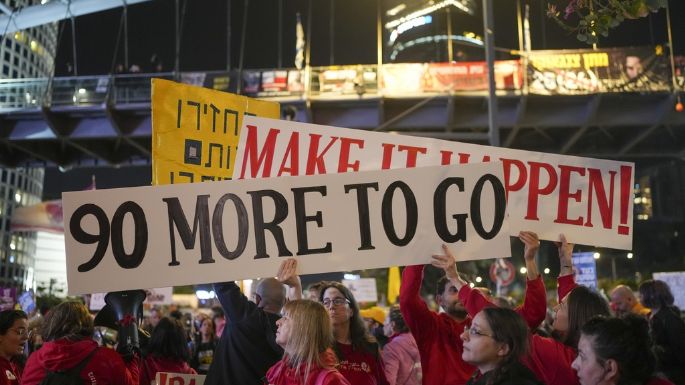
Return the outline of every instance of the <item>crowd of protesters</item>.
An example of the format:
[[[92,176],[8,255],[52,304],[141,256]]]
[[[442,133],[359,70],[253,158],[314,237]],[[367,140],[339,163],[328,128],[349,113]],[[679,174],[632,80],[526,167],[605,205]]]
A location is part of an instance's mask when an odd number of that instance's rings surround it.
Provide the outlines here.
[[[83,303],[71,301],[59,304],[38,321],[29,323],[28,315],[18,310],[0,311],[0,385],[25,385],[42,384],[55,373],[74,375],[91,384],[152,385],[158,372],[204,374],[206,385],[419,385],[485,385],[506,384],[529,385],[652,385],[685,384],[685,325],[668,284],[651,279],[640,284],[638,294],[624,284],[611,289],[609,300],[600,293],[575,283],[571,255],[574,247],[561,235],[557,245],[560,266],[555,307],[548,308],[547,295],[535,258],[541,243],[533,232],[523,232],[518,236],[523,244],[527,278],[524,299],[518,306],[466,281],[457,268],[456,258],[446,245],[442,254],[432,256],[432,265],[444,272],[444,277],[435,283],[435,300],[442,311],[434,311],[419,294],[424,280],[424,266],[404,267],[398,304],[387,309],[377,306],[362,308],[350,290],[339,282],[323,281],[311,285],[303,292],[295,258],[283,261],[276,277],[263,279],[256,284],[252,300],[247,298],[235,282],[216,283],[213,288],[221,305],[210,314],[161,313],[160,309],[151,309],[143,329],[150,333],[146,344],[126,355],[108,346],[106,335],[93,324],[93,317]]]

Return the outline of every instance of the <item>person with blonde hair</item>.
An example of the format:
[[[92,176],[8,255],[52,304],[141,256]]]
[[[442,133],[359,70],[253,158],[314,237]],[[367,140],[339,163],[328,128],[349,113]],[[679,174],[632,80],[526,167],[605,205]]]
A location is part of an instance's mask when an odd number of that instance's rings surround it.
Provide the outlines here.
[[[336,368],[338,362],[335,354],[331,348],[333,341],[333,333],[327,310],[318,302],[307,300],[296,300],[286,303],[283,309],[282,316],[277,322],[276,343],[283,348],[284,352],[283,358],[268,370],[266,377],[268,384],[277,385],[351,385]]]

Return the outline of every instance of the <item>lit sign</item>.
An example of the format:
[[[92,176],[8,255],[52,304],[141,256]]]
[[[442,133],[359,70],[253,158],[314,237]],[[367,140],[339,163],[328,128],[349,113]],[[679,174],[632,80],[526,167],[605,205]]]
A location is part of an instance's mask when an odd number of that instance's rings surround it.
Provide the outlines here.
[[[421,26],[432,23],[432,16],[426,15],[409,20],[401,24],[395,29],[391,32],[389,44],[393,44],[397,37],[401,34],[413,28]]]

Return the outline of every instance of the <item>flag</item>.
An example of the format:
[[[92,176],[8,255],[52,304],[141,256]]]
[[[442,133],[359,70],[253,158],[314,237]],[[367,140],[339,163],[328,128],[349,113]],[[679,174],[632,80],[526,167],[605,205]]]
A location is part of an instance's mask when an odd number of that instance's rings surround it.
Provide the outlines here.
[[[389,268],[388,273],[388,287],[387,300],[389,305],[394,304],[400,292],[400,285],[401,281],[399,267],[395,266]]]
[[[42,231],[61,234],[64,233],[63,221],[62,200],[52,200],[43,202],[30,206],[20,207],[16,207],[13,211],[10,222],[10,232],[38,231]],[[95,178],[93,175],[91,184],[83,190],[96,190]]]
[[[298,70],[302,70],[304,59],[304,50],[305,46],[304,33],[300,15],[298,12],[297,16],[296,31],[296,41],[295,66]]]

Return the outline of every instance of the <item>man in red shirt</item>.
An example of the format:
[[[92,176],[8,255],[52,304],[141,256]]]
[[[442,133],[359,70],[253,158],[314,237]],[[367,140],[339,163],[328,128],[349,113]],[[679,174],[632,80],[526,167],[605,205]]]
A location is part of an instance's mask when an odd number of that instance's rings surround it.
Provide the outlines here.
[[[436,313],[430,310],[420,296],[420,289],[423,278],[423,266],[409,266],[404,269],[400,291],[400,306],[403,316],[415,339],[420,352],[423,376],[423,384],[438,385],[464,385],[475,371],[474,367],[464,362],[461,357],[463,348],[460,336],[466,326],[470,326],[470,319],[462,301],[459,300],[459,290],[452,281],[446,278],[457,274],[454,260],[433,255],[433,265],[445,270],[446,276],[443,284],[438,286],[436,300],[446,313]],[[522,232],[519,237],[525,245],[524,256],[528,272],[528,278],[526,284],[526,297],[523,305],[515,310],[526,320],[529,327],[535,328],[542,322],[546,313],[546,292],[535,262],[535,255],[539,247],[539,240],[534,233]],[[474,301],[487,301],[482,295],[478,295]]]

